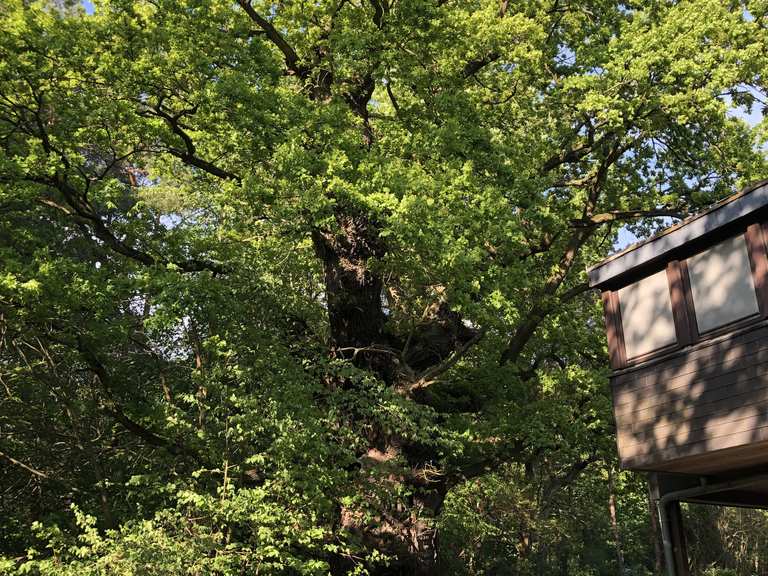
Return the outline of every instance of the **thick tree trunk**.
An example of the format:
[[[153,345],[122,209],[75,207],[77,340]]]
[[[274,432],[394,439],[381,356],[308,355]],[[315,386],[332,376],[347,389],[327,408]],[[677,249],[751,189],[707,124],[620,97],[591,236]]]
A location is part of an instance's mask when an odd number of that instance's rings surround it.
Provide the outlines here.
[[[363,538],[369,545],[394,557],[388,565],[374,569],[372,573],[378,576],[398,575],[403,576],[436,576],[440,573],[437,565],[438,555],[438,533],[431,521],[439,512],[446,494],[445,485],[435,488],[431,488],[414,496],[401,507],[397,507],[378,518],[377,523],[361,527]]]
[[[421,474],[416,469],[409,475],[393,473],[387,476],[383,474],[368,475],[372,468],[386,469],[388,461],[403,455],[400,446],[390,445],[385,452],[372,447],[361,459],[363,463],[363,483],[370,482],[372,491],[384,485],[392,490],[402,488],[410,492],[411,496],[397,501],[379,512],[373,520],[367,520],[355,509],[339,508],[340,526],[360,538],[367,548],[381,551],[393,559],[384,567],[371,567],[371,573],[380,576],[430,576],[440,574],[437,566],[438,536],[433,520],[438,516],[447,493],[447,485],[442,477],[435,479],[429,477],[427,470],[423,465]],[[348,573],[353,566],[343,562],[332,565],[332,574],[340,576]]]
[[[389,381],[393,376],[393,356],[387,351],[389,340],[383,331],[386,320],[382,303],[383,285],[381,278],[370,270],[370,260],[384,256],[385,251],[383,242],[378,236],[378,230],[365,216],[337,214],[338,231],[315,230],[313,234],[314,249],[324,266],[325,292],[330,330],[332,354],[350,359],[359,367],[370,369]]]
[[[333,355],[351,360],[356,366],[371,371],[389,385],[395,384],[399,374],[397,340],[385,330],[387,316],[384,311],[383,294],[384,285],[381,277],[371,270],[371,262],[385,254],[385,246],[374,223],[363,215],[338,212],[336,219],[338,227],[336,231],[314,230],[313,242],[316,253],[323,264],[325,291],[330,331],[330,350]],[[413,496],[407,501],[401,501],[390,510],[384,510],[374,522],[364,523],[354,511],[340,508],[340,526],[358,535],[370,546],[397,558],[381,574],[427,576],[436,574],[436,534],[432,525],[424,518],[434,518],[442,505],[447,490],[442,479],[428,477],[429,463],[436,460],[436,454],[425,454],[424,447],[404,446],[400,439],[375,430],[368,439],[370,448],[361,458],[364,470],[377,466],[386,469],[387,462],[396,458],[405,458],[411,473],[375,480],[408,485]],[[334,561],[332,568],[333,574],[345,574],[352,567],[341,561]],[[435,354],[432,362],[439,362],[442,354]]]

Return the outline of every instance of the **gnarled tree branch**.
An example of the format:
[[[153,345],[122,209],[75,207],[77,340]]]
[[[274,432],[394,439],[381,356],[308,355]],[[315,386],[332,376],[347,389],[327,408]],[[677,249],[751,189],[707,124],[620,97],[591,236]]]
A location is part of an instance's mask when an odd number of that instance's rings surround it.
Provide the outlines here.
[[[178,158],[186,164],[197,168],[207,173],[222,179],[228,180],[232,180],[239,183],[242,181],[241,177],[234,173],[217,166],[211,162],[203,159],[198,156],[195,144],[191,137],[181,125],[180,120],[184,115],[194,114],[197,107],[172,114],[163,109],[160,103],[157,106],[144,111],[143,114],[156,116],[163,119],[170,128],[172,132],[182,140],[185,148],[181,149],[171,147],[165,148],[165,151]]]
[[[286,66],[289,72],[301,78],[306,78],[308,71],[306,68],[299,65],[299,57],[295,51],[275,27],[268,20],[264,18],[254,9],[249,0],[237,0],[238,5],[243,9],[253,22],[257,24],[265,33],[267,37],[280,51],[283,55],[285,60]]]
[[[190,449],[172,441],[156,433],[135,421],[126,415],[122,408],[112,397],[112,380],[108,370],[89,347],[85,343],[82,338],[78,336],[77,343],[77,348],[89,369],[100,383],[105,396],[105,403],[103,410],[121,424],[124,428],[149,445],[163,449],[173,455],[187,455],[199,460],[199,455]]]
[[[685,214],[678,210],[661,208],[661,209],[618,211],[611,211],[595,215],[588,218],[572,220],[571,225],[575,227],[589,227],[603,224],[619,220],[629,220],[642,218],[668,217],[681,220],[685,218]]]
[[[58,175],[51,178],[27,178],[32,181],[49,187],[58,190],[66,202],[66,206],[47,198],[40,199],[40,203],[56,209],[65,214],[81,227],[92,234],[115,252],[147,266],[165,266],[172,264],[184,272],[195,272],[208,271],[218,274],[227,273],[227,268],[216,262],[194,258],[183,260],[175,260],[160,258],[133,247],[117,237],[107,226],[90,203],[85,200],[63,176]]]
[[[470,349],[482,339],[485,334],[485,329],[479,329],[473,337],[457,348],[450,356],[440,363],[427,369],[417,376],[416,381],[411,383],[406,389],[409,394],[417,390],[425,388],[435,383],[440,375],[444,373],[454,366],[461,358],[465,356]]]

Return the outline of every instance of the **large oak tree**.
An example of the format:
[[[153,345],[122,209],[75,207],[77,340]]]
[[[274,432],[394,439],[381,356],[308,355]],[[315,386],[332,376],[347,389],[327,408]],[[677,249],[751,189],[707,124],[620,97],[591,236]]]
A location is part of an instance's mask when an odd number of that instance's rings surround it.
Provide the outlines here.
[[[612,444],[600,307],[585,285],[584,267],[609,253],[621,228],[644,234],[767,174],[762,126],[751,127],[732,111],[763,107],[768,19],[766,2],[546,0],[521,1],[389,0],[102,0],[90,15],[77,5],[8,0],[0,6],[0,483],[4,487],[2,547],[11,558],[30,544],[30,529],[42,530],[51,543],[25,566],[46,573],[168,573],[442,573],[440,523],[447,496],[481,477],[514,467],[537,498],[540,519],[553,515],[561,492],[591,468],[611,461]],[[74,502],[82,533],[80,546],[67,548],[67,506]],[[521,529],[514,552],[523,557],[537,547],[537,534]]]

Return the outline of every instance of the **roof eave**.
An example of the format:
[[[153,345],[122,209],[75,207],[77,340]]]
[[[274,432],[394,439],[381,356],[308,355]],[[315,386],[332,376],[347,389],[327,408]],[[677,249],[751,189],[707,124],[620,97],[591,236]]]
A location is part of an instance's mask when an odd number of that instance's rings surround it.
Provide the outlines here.
[[[639,242],[587,269],[590,288],[597,288],[639,266],[661,259],[672,251],[693,240],[716,230],[763,207],[768,205],[768,180],[763,180],[747,187],[738,193],[729,197],[705,211],[668,228],[652,238]]]

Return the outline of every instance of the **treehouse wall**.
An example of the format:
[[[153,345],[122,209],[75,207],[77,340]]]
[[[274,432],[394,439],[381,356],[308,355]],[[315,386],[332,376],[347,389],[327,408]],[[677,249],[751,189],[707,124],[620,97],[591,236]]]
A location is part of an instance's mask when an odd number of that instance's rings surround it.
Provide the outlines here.
[[[614,409],[617,426],[618,445],[622,466],[628,468],[685,472],[706,474],[768,463],[768,323],[763,321],[739,332],[704,342],[661,359],[615,374],[612,379]]]

